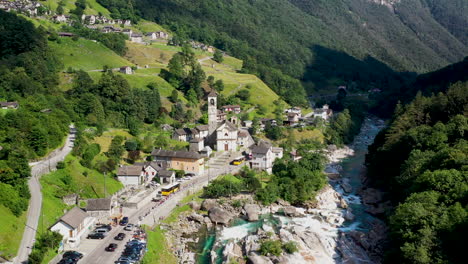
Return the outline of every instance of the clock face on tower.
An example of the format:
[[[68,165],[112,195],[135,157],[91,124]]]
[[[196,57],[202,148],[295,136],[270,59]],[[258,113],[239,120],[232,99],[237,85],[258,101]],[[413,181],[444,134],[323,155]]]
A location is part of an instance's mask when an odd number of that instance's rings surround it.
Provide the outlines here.
[[[215,105],[215,101],[216,100],[212,99],[210,100],[210,104],[214,106]]]

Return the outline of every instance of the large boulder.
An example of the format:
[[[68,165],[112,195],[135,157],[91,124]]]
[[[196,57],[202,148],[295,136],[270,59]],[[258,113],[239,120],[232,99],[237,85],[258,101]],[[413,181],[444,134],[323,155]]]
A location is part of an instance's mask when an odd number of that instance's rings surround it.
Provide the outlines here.
[[[364,204],[377,204],[381,202],[382,200],[382,194],[379,190],[372,188],[367,188],[361,192],[362,200]]]
[[[201,207],[199,203],[195,201],[192,201],[187,204],[192,208],[190,209],[192,209],[196,211],[200,210]]]
[[[190,220],[195,221],[199,223],[204,223],[204,218],[203,216],[198,214],[194,212],[195,213],[193,213],[187,217]]]
[[[216,224],[221,224],[226,225],[230,222],[233,217],[230,213],[218,207],[213,207],[208,211],[208,215],[211,221]]]
[[[227,263],[231,263],[231,261],[234,263],[236,261],[243,258],[242,249],[238,244],[231,241],[225,247],[223,254],[224,261]]]
[[[298,212],[294,206],[285,206],[287,207],[283,207],[283,212],[286,216],[293,217],[301,217],[304,215],[299,212]]]
[[[256,235],[250,235],[245,238],[244,249],[245,255],[247,255],[251,252],[260,250],[260,240],[258,236]]]
[[[344,218],[348,221],[353,221],[355,218],[354,214],[352,213],[350,209],[348,209],[344,215]]]
[[[248,262],[246,263],[257,264],[273,264],[273,262],[271,260],[264,256],[262,256],[255,254],[250,254],[248,257]]]
[[[343,182],[342,180],[341,186],[346,193],[351,193],[353,189],[348,180],[347,179],[343,179]]]
[[[258,205],[254,204],[246,204],[244,207],[244,209],[246,212],[247,217],[248,221],[258,221],[259,219],[259,214],[260,208]]]
[[[212,208],[216,206],[218,206],[217,201],[213,199],[207,199],[203,201],[201,208],[203,210],[208,211]]]

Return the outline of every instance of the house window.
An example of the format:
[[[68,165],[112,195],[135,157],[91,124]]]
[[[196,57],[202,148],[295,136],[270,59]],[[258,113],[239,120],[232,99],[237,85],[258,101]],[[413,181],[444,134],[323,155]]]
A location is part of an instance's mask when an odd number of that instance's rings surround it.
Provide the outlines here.
[[[228,135],[228,133],[225,133],[226,138]]]
[[[268,159],[265,158],[262,160],[266,161]]]
[[[155,175],[155,172],[152,172],[152,175]]]

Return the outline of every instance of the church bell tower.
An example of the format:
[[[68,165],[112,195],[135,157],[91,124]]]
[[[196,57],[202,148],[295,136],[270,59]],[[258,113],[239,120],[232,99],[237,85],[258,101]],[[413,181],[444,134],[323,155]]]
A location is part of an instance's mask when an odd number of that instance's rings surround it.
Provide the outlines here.
[[[213,89],[208,95],[208,118],[209,132],[209,136],[213,135],[217,128],[217,94]]]

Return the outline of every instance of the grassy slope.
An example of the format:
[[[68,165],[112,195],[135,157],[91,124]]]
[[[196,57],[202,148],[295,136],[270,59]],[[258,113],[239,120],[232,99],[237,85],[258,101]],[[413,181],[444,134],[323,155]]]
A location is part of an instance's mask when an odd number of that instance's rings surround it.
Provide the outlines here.
[[[80,195],[81,198],[93,198],[104,197],[104,176],[96,171],[88,169],[82,166],[76,158],[70,154],[65,160],[67,167],[46,175],[42,176],[40,181],[42,186],[43,198],[43,206],[42,210],[43,214],[39,223],[39,227],[49,228],[63,213],[67,206],[63,204],[61,198],[56,197],[63,195],[63,190],[74,190],[69,192],[77,191]],[[114,193],[123,187],[121,183],[107,175],[106,180],[106,185],[107,195]],[[67,185],[61,180],[67,174],[71,175],[73,179],[71,184]],[[86,171],[88,172],[88,177],[82,174]]]
[[[106,16],[110,17],[110,12],[105,8],[99,4],[96,0],[86,0],[87,4],[87,7],[84,12],[85,14],[89,15],[93,14],[98,16],[99,12]],[[52,10],[56,10],[57,6],[58,6],[59,0],[46,0],[45,2],[44,0],[44,5],[52,9]],[[75,0],[64,0],[65,4],[65,12],[67,13],[75,8]]]
[[[132,64],[103,45],[89,40],[81,39],[74,41],[69,38],[61,38],[61,43],[53,42],[49,42],[50,47],[57,53],[65,68],[71,67],[75,69],[80,69],[88,71],[93,70],[102,69],[105,64],[112,68],[120,67],[127,65],[131,66]]]
[[[25,227],[27,212],[24,212],[20,217],[16,217],[12,214],[10,210],[2,205],[0,205],[0,255],[4,256],[9,257],[15,256],[17,252],[22,236]]]

